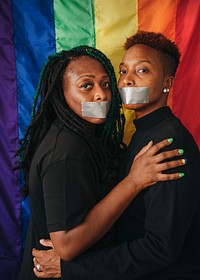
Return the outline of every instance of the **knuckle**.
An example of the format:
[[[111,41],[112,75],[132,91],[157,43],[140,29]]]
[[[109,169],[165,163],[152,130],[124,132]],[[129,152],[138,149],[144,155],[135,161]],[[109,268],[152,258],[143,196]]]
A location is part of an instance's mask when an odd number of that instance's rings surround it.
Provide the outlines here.
[[[156,145],[155,143],[153,147],[156,153],[157,152],[159,151],[161,147],[160,148],[159,143],[156,143]]]
[[[167,169],[169,169],[171,167],[171,163],[169,162],[165,162],[164,164],[164,168]]]
[[[161,153],[162,160],[164,160],[170,157],[170,155],[166,152],[162,152],[164,153]]]

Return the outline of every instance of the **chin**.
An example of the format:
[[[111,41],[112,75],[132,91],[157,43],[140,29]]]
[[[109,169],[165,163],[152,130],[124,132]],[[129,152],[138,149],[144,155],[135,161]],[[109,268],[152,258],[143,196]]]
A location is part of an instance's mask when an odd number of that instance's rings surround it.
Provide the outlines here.
[[[95,124],[100,124],[105,123],[106,119],[106,118],[101,119],[103,118],[99,119],[95,119],[91,122]]]
[[[85,119],[85,120],[90,123],[95,125],[96,123],[97,125],[100,124],[105,123],[106,119],[107,118],[89,118]]]
[[[125,108],[129,110],[134,110],[141,107],[141,104],[124,104],[124,108]]]

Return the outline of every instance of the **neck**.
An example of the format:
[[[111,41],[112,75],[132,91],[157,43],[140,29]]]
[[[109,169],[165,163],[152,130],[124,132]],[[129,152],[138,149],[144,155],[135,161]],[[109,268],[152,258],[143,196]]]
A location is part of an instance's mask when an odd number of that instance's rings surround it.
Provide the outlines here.
[[[145,108],[139,108],[135,109],[135,118],[138,119],[143,117],[147,115],[160,108],[167,106],[167,104],[163,104],[161,107],[161,105],[150,107],[152,106],[148,106]]]

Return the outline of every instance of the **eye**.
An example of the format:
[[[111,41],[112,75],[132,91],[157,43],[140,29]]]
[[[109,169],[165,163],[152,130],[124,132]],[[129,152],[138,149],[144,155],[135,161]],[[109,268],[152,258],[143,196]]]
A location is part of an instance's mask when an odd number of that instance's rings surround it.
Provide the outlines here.
[[[87,82],[87,83],[80,84],[82,85],[80,87],[84,89],[88,89],[92,88],[92,84]]]
[[[149,72],[147,68],[141,68],[136,71],[139,73],[143,73],[141,74],[145,73],[148,73]]]
[[[109,88],[110,86],[110,82],[108,81],[104,81],[106,82],[102,82],[102,87],[105,88]]]
[[[124,75],[128,72],[124,69],[121,69],[119,72],[120,75]]]

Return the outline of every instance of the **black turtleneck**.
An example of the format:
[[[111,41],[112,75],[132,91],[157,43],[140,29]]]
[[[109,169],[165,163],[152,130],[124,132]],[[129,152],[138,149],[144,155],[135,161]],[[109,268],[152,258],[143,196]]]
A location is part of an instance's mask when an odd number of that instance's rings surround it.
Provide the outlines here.
[[[151,128],[152,128],[156,125],[163,121],[172,116],[172,113],[170,108],[166,106],[167,107],[162,107],[152,112],[147,115],[143,116],[142,118],[136,119],[133,122],[138,132],[140,130],[145,130]]]
[[[182,133],[181,137],[175,135],[179,133],[180,126],[182,127],[180,120],[175,117],[172,113],[171,109],[167,106],[158,109],[141,118],[133,120],[133,122],[136,128],[136,132],[133,136],[126,154],[127,154],[126,160],[127,160],[125,167],[129,169],[133,159],[135,156],[143,146],[148,144],[152,139],[156,143],[162,140],[170,138],[174,139],[173,143],[166,149],[183,148],[184,136]],[[188,132],[184,130],[184,131],[189,137]]]

